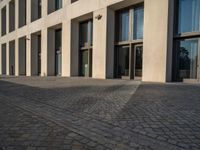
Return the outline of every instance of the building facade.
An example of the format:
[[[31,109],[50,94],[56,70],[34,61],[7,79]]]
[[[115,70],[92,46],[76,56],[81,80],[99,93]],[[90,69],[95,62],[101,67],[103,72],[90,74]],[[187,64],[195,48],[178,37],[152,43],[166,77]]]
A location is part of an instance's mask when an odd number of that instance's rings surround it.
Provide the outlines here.
[[[131,79],[156,82],[187,81],[196,82],[200,81],[200,0],[0,0],[0,15],[1,19],[0,30],[0,74],[20,76],[82,76],[94,78],[108,79],[113,78]]]

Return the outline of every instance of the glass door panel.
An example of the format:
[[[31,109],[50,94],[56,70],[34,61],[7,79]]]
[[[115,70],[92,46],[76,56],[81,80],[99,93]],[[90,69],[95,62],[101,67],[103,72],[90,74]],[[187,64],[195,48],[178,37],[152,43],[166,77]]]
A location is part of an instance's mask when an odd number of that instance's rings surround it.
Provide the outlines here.
[[[198,39],[191,39],[189,40],[183,40],[178,42],[178,76],[179,80],[188,79],[197,79],[198,67]]]
[[[142,77],[142,67],[143,63],[142,65],[143,59],[143,46],[141,45],[137,46],[135,46],[135,70],[134,68],[135,72],[135,77]]]
[[[130,69],[129,68],[129,47],[127,46],[121,46],[117,48],[116,51],[115,59],[116,61],[116,77],[119,78],[123,77],[124,76],[129,76]]]
[[[59,50],[57,51],[56,52],[56,75],[60,76],[61,74],[61,51]]]
[[[80,59],[81,63],[80,66],[81,64],[80,69],[80,75],[82,76],[89,77],[89,56],[88,58],[89,54],[89,51],[87,50],[81,50],[80,53]]]

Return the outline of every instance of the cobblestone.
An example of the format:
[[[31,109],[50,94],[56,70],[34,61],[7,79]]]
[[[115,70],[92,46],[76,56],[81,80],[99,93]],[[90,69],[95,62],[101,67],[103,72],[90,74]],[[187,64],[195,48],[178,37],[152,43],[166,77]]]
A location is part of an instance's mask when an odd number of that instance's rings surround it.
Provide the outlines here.
[[[127,149],[148,149],[158,150],[163,149],[169,150],[200,149],[200,85],[174,84],[164,84],[142,83],[134,81],[122,80],[101,80],[78,78],[57,78],[53,77],[43,78],[36,77],[4,78],[0,78],[0,150],[15,149],[37,149],[70,149],[77,150],[120,149],[118,150]]]

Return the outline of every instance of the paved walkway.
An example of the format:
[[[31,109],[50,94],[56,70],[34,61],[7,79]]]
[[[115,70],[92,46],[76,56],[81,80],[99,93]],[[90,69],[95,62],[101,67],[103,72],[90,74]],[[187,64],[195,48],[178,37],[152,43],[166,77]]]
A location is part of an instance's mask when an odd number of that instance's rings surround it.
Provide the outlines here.
[[[106,149],[119,150],[146,149],[165,150],[180,150],[184,149],[195,150],[200,150],[200,85],[172,84],[158,84],[142,83],[134,81],[118,80],[99,80],[79,78],[57,78],[53,77],[45,78],[34,77],[6,78],[1,77],[0,82],[0,150],[46,150],[44,149],[53,150],[102,150]]]

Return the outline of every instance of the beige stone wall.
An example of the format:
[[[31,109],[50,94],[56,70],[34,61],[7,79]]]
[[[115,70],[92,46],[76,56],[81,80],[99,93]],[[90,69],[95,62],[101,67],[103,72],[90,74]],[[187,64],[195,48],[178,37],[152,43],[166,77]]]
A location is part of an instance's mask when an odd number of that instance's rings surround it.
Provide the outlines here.
[[[18,0],[15,0],[15,27],[17,29],[10,33],[8,31],[8,24],[7,27],[7,35],[0,37],[0,45],[6,42],[8,46],[9,41],[15,40],[15,75],[19,75],[19,48],[18,39],[25,36],[27,37],[26,44],[27,56],[26,62],[27,64],[26,73],[29,77],[31,74],[31,45],[29,39],[31,39],[31,35],[40,31],[42,43],[41,48],[41,55],[42,59],[41,66],[41,75],[46,76],[51,73],[49,71],[48,61],[49,57],[48,52],[51,47],[48,38],[49,28],[61,24],[62,26],[62,76],[78,76],[78,46],[79,32],[78,25],[80,21],[89,17],[93,17],[93,59],[92,78],[113,78],[114,64],[114,43],[115,11],[128,6],[144,2],[145,11],[144,26],[144,42],[143,81],[149,81],[164,82],[170,80],[170,70],[167,65],[172,65],[167,61],[171,61],[171,53],[168,52],[171,48],[169,31],[171,31],[169,25],[169,0],[94,0],[80,0],[71,4],[71,0],[63,0],[63,7],[55,12],[48,14],[48,5],[47,0],[42,0],[42,17],[34,22],[31,22],[31,0],[27,0],[27,22],[25,26],[18,28]],[[9,0],[0,1],[0,9],[6,6],[8,7]],[[96,19],[96,15],[102,15],[101,19]]]

